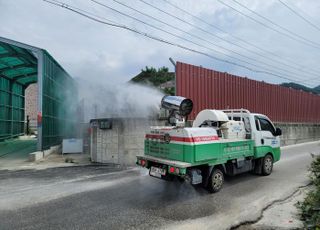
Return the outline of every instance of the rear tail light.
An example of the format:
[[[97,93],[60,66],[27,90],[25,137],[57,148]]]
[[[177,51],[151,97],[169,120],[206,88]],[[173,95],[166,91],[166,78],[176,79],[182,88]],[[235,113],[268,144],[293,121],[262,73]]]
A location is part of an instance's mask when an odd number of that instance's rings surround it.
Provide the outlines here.
[[[176,167],[169,166],[169,172],[173,174],[179,174],[180,173],[180,169],[178,168],[174,168]]]
[[[140,160],[140,165],[145,166],[146,165],[146,161],[144,160]]]

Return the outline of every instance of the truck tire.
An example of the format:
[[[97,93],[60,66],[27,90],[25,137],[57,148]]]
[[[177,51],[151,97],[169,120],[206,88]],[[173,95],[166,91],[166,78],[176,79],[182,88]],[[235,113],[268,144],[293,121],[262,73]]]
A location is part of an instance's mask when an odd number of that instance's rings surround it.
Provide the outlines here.
[[[224,175],[222,171],[218,168],[214,168],[209,178],[208,183],[208,189],[210,193],[215,193],[219,191],[221,189],[224,182]]]
[[[271,174],[272,173],[273,165],[273,157],[269,154],[268,154],[263,158],[262,165],[262,171],[261,169],[262,173],[263,176],[267,176]]]

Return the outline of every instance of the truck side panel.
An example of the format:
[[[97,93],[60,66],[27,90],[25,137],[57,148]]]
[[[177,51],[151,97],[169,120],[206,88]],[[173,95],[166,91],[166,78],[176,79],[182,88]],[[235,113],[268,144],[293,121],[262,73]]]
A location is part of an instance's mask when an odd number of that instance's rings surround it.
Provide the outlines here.
[[[221,143],[199,144],[186,144],[166,143],[157,141],[145,140],[145,155],[157,157],[165,159],[181,161],[190,163],[198,165],[200,163],[211,165],[223,163],[227,162],[229,160],[251,156],[254,156],[253,144],[253,140],[241,141],[225,142]]]
[[[235,159],[240,157],[244,157],[253,156],[253,142],[251,141],[236,141],[234,142],[219,143],[204,145],[196,145],[195,148],[195,160],[196,162],[203,161],[218,160],[220,162],[222,158],[226,161],[230,159]]]
[[[280,147],[277,147],[273,148],[270,146],[256,146],[258,147],[254,147],[254,154],[255,158],[260,158],[265,156],[266,154],[271,153],[273,155],[274,161],[275,162],[280,160],[281,150],[280,152]]]
[[[220,143],[217,143],[213,144],[208,144],[194,145],[195,153],[195,161],[197,162],[201,161],[216,160],[222,157],[223,157],[221,153],[222,151],[222,146]]]
[[[193,146],[191,146],[173,143],[168,143],[156,141],[149,140],[145,140],[145,155],[147,155],[166,159],[179,161],[188,162],[194,162],[194,150]]]

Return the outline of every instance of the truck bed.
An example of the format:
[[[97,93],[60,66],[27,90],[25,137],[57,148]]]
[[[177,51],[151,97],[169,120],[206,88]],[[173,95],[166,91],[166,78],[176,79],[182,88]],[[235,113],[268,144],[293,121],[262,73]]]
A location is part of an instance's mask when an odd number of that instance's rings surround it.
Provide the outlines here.
[[[209,164],[222,163],[226,162],[231,159],[252,156],[254,155],[253,140],[241,139],[220,139],[217,141],[212,143],[206,144],[199,144],[187,143],[183,144],[171,143],[167,143],[159,141],[147,140],[145,142],[145,157],[151,157],[155,160],[159,159],[163,160],[167,160],[175,162],[188,163],[192,165],[197,165],[201,163],[205,162]]]

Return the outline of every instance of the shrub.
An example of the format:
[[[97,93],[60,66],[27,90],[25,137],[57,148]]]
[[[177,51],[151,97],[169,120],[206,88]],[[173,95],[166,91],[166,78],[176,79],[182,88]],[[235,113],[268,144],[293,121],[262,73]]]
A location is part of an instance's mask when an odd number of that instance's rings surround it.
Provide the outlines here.
[[[298,201],[297,206],[300,210],[300,216],[302,221],[304,221],[305,227],[308,229],[320,229],[320,156],[314,156],[314,160],[311,164],[309,171],[311,172],[310,176],[313,186],[314,184],[314,189],[308,193],[304,201],[303,202],[299,202]]]

